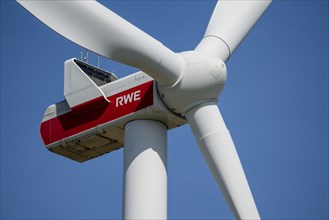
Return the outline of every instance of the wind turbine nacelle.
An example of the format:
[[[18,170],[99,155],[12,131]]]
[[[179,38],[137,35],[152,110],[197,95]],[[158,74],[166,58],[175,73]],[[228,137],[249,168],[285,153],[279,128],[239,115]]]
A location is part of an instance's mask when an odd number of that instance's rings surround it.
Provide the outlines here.
[[[171,112],[167,108],[162,102],[158,94],[155,81],[145,73],[141,72],[135,73],[123,78],[119,79],[114,75],[108,72],[75,59],[71,59],[65,62],[64,69],[64,92],[65,100],[52,105],[48,107],[43,117],[40,128],[41,136],[47,149],[55,153],[79,162],[83,162],[113,151],[120,148],[124,145],[124,127],[127,122],[140,119],[146,119],[159,121],[165,124],[169,129],[177,127],[186,123],[185,119]]]

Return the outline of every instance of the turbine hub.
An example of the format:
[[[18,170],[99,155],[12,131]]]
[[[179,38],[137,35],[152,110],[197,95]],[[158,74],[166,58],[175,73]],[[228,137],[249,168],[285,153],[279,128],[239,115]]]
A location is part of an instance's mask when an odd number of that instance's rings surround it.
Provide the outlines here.
[[[185,113],[190,109],[206,101],[216,100],[221,92],[225,84],[227,72],[225,63],[220,58],[203,54],[193,51],[186,51],[179,54],[185,62],[184,72],[176,83],[171,86],[163,86],[158,83],[158,88],[160,96],[164,103],[173,111],[178,114],[185,116]]]

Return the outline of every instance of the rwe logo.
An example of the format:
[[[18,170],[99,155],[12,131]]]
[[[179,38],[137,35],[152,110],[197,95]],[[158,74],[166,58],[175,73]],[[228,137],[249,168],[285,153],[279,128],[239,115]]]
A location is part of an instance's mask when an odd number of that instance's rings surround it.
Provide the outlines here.
[[[141,99],[140,94],[141,96],[141,90],[137,90],[137,91],[126,94],[123,95],[116,98],[116,107],[125,105],[126,104],[137,101]]]

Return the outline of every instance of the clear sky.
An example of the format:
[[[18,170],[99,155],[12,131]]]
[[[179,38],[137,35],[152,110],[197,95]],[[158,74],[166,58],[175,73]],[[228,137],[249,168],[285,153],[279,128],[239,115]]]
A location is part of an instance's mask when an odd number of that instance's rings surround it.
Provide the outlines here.
[[[227,63],[228,81],[218,103],[224,118],[234,140],[261,216],[265,219],[328,219],[328,1],[274,1],[267,11]],[[1,190],[1,219],[120,219],[122,210],[123,158],[123,149],[82,164],[61,157],[46,150],[39,135],[39,124],[46,107],[63,99],[63,62],[72,57],[80,58],[80,52],[85,50],[60,36],[40,22],[14,1],[1,1]],[[168,218],[173,219],[227,219],[233,217],[205,163],[191,133],[189,125],[169,131],[168,146]],[[106,1],[102,3],[146,32],[176,52],[193,49],[202,37],[216,1]],[[134,69],[101,58],[101,68],[115,72],[120,78],[133,73]],[[90,53],[91,63],[96,64],[96,55]]]

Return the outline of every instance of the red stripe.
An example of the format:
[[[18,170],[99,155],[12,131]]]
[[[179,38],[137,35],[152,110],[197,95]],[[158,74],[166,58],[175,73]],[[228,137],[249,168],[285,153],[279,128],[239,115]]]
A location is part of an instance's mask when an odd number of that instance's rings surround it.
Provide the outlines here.
[[[90,100],[86,102],[75,106],[70,109],[75,113],[81,113],[89,110],[95,108],[100,107],[100,106],[109,104],[107,100],[102,96],[101,96],[94,99]]]
[[[79,114],[72,112],[72,111],[41,123],[40,132],[45,145],[48,145],[52,143],[79,133],[96,126],[113,120],[147,107],[153,105],[153,81],[151,81],[124,91],[107,98],[111,103],[107,105],[101,105],[88,111]],[[122,97],[121,105],[116,99]],[[85,103],[89,106],[90,101]],[[82,105],[79,107],[85,109]],[[123,99],[124,94],[126,99]],[[99,97],[94,100],[99,100]],[[134,92],[136,92],[134,98]],[[123,102],[126,101],[126,104]]]

